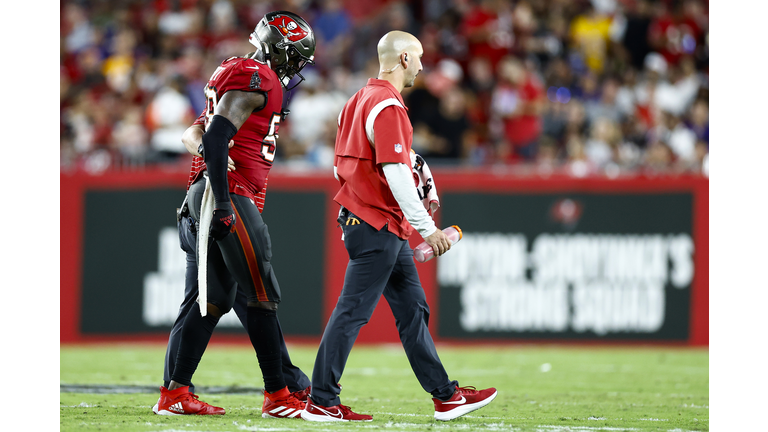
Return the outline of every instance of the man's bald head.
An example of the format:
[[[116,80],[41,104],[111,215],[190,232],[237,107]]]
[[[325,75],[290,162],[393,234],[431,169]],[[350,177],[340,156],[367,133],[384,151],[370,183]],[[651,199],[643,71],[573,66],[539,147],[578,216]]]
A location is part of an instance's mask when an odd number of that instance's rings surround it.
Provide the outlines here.
[[[379,61],[381,69],[385,70],[395,66],[399,61],[400,55],[404,53],[411,53],[417,49],[421,52],[421,43],[416,37],[409,33],[401,31],[391,31],[381,38],[377,46]]]
[[[396,85],[396,88],[408,87],[412,86],[415,78],[422,69],[422,65],[420,59],[423,54],[423,48],[420,42],[416,37],[409,33],[401,31],[391,31],[382,37],[377,46],[379,65],[379,75],[388,74],[394,74],[398,75],[397,81],[402,80],[402,86]],[[396,70],[402,66],[402,77],[400,77],[400,72]],[[395,79],[394,75],[388,78]]]

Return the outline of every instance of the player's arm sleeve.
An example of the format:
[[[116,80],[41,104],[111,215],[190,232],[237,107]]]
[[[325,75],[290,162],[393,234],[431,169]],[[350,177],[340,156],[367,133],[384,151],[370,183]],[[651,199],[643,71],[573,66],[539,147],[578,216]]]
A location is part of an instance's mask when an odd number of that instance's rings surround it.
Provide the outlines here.
[[[436,225],[425,209],[418,197],[414,184],[412,174],[412,170],[409,165],[401,163],[384,163],[382,166],[386,178],[394,197],[404,214],[409,223],[425,238],[434,233],[437,229]]]
[[[231,208],[227,173],[228,151],[228,144],[237,132],[237,127],[229,120],[225,117],[217,114],[213,116],[208,128],[202,138],[206,167],[216,203],[216,208]]]

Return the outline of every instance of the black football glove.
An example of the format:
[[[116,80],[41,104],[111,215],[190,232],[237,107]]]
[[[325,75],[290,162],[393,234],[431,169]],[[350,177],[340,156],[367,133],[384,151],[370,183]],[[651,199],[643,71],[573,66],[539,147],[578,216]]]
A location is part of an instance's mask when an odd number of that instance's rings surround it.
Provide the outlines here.
[[[234,230],[236,218],[235,214],[230,205],[228,209],[226,206],[223,208],[216,208],[213,213],[209,234],[214,240],[221,240]]]

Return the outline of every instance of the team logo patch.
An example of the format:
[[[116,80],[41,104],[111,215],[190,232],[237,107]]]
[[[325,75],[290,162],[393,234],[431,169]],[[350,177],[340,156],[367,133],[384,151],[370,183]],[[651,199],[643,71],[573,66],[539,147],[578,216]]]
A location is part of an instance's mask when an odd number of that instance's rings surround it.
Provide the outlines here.
[[[300,27],[296,21],[289,17],[280,15],[275,17],[273,20],[268,22],[268,24],[278,29],[282,35],[291,41],[296,42],[302,39],[308,35],[306,31]]]
[[[252,74],[249,86],[252,89],[259,89],[261,84],[261,79],[257,71],[254,71],[253,76]]]
[[[400,143],[396,143],[398,144],[395,144],[394,149],[396,153],[402,153],[403,149],[402,145]]]

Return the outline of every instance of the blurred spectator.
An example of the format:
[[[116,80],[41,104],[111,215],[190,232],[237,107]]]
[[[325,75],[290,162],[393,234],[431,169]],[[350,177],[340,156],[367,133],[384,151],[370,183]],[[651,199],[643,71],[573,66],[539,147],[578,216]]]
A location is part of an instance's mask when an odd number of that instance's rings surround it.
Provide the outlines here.
[[[352,20],[350,15],[343,7],[341,0],[322,0],[320,10],[311,22],[312,27],[316,35],[317,50],[315,54],[321,69],[333,66],[343,62],[345,54],[348,52],[353,39],[351,38]]]
[[[404,98],[412,124],[424,123],[429,118],[433,118],[439,108],[440,100],[443,94],[455,87],[463,80],[463,72],[461,67],[456,61],[449,59],[443,59],[433,70],[422,72],[425,76],[420,80],[416,80],[414,87],[407,89],[404,93]]]
[[[607,77],[603,82],[599,99],[585,101],[585,109],[588,121],[591,125],[599,118],[605,118],[610,120],[615,123],[619,123],[622,119],[621,113],[617,108],[616,98],[619,88],[617,80],[611,77]]]
[[[610,34],[611,22],[611,18],[594,7],[591,3],[587,3],[584,12],[576,17],[571,23],[570,30],[570,37],[576,49],[582,54],[585,63],[588,68],[594,72],[599,73],[603,71],[605,64]]]
[[[133,166],[144,165],[146,162],[146,157],[148,150],[149,135],[143,124],[142,113],[141,108],[134,106],[129,108],[121,120],[116,123],[112,136],[114,140],[114,146],[121,156],[124,164]]]
[[[628,8],[625,27],[621,41],[628,51],[631,59],[631,65],[636,69],[642,69],[644,60],[647,54],[651,52],[648,35],[651,22],[651,3],[647,0],[638,0],[627,4]]]
[[[505,57],[499,64],[499,82],[493,94],[492,105],[492,113],[502,125],[502,143],[499,149],[501,160],[509,161],[519,159],[530,161],[536,158],[537,142],[542,129],[541,116],[544,106],[544,92],[538,79],[529,72],[520,61],[512,57]]]
[[[614,156],[620,140],[620,133],[616,123],[609,119],[600,117],[596,119],[592,124],[589,138],[586,142],[584,148],[584,152],[587,158],[596,169],[604,169],[608,164],[614,160]]]
[[[186,88],[184,79],[178,75],[171,78],[165,86],[161,87],[157,94],[147,107],[146,120],[151,136],[150,141],[154,159],[160,162],[176,162],[180,156],[189,154],[181,141],[182,134],[197,117],[188,98],[185,94]]]
[[[534,54],[542,70],[546,70],[553,59],[556,59],[563,55],[564,51],[563,41],[567,40],[568,24],[564,16],[560,13],[551,13],[546,20],[538,20],[537,27],[531,36],[525,41],[525,52]]]
[[[329,88],[329,83],[322,78],[317,71],[309,70],[303,73],[305,80],[297,94],[289,103],[288,107],[291,112],[287,120],[290,132],[297,144],[302,155],[311,151],[314,146],[323,146],[318,140],[321,136],[325,136],[328,121],[336,122],[343,107],[347,100],[347,96],[339,91]]]
[[[567,158],[565,163],[566,171],[571,175],[575,177],[584,177],[597,172],[593,164],[587,156],[585,149],[585,144],[583,138],[579,135],[571,135],[565,145]]]
[[[709,140],[709,129],[708,104],[706,100],[700,99],[693,104],[686,122],[686,126],[693,131],[696,136],[697,141],[704,143],[708,148]]]
[[[133,72],[135,57],[136,37],[133,31],[129,29],[123,29],[113,38],[112,45],[112,54],[104,60],[102,67],[102,72],[110,88],[116,92],[123,93],[127,91],[131,84],[131,76]]]
[[[703,41],[707,21],[701,1],[697,0],[685,0],[677,2],[658,1],[654,3],[654,15],[649,28],[648,36],[652,49],[662,54],[669,64],[676,65],[680,58],[685,55],[692,55]]]
[[[565,123],[562,134],[563,140],[567,142],[573,137],[576,136],[582,137],[587,135],[588,129],[588,124],[585,107],[579,100],[572,100],[567,103],[567,110],[565,119]]]
[[[83,6],[77,3],[67,3],[64,7],[62,29],[62,34],[66,35],[63,39],[65,43],[66,52],[76,53],[92,45],[95,41],[96,37],[96,33]]]
[[[492,68],[496,69],[498,64],[513,45],[512,22],[511,17],[501,13],[508,6],[508,2],[501,0],[476,0],[469,2],[473,5],[463,17],[461,24],[461,32],[468,42],[468,52],[471,58],[466,60],[471,60],[481,57],[485,57],[490,61]]]
[[[470,122],[467,116],[466,99],[463,91],[459,88],[454,86],[441,93],[437,110],[424,119],[424,124],[427,129],[428,138],[426,144],[418,153],[424,157],[428,157],[430,161],[436,161],[441,164],[451,160],[456,161],[468,154],[472,149],[474,141]]]
[[[654,134],[654,138],[659,141],[666,143],[672,152],[674,159],[679,167],[688,168],[692,166],[695,162],[696,156],[695,151],[696,141],[696,137],[695,133],[686,127],[680,118],[675,114],[664,110],[663,115],[664,121],[655,128]]]
[[[666,143],[662,141],[651,143],[644,155],[643,166],[643,171],[647,174],[657,174],[667,172],[671,167],[673,156],[672,151]]]
[[[660,109],[669,111],[679,116],[683,114],[689,107],[692,103],[699,91],[700,85],[699,78],[696,72],[693,60],[689,55],[680,59],[679,63],[679,67],[670,68],[669,81],[664,80],[660,82],[656,90],[655,97],[655,103]]]

